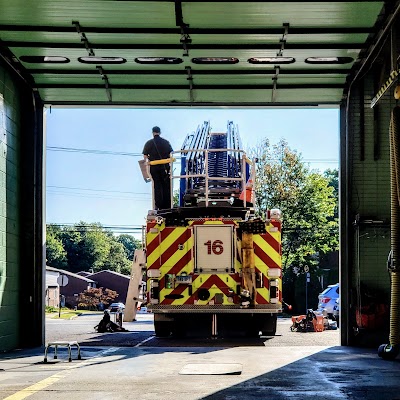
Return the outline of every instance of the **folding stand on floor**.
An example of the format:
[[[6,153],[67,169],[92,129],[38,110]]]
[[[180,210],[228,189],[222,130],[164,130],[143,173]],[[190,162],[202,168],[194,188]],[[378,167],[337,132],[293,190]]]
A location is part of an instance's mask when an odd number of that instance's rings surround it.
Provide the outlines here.
[[[68,354],[69,358],[68,361],[70,362],[72,361],[71,352],[71,346],[77,346],[78,352],[78,360],[81,360],[80,347],[77,341],[56,341],[47,343],[45,348],[44,361],[45,364],[47,361],[47,356],[49,347],[54,347],[54,359],[57,359],[57,352],[58,346],[66,346],[68,349]]]

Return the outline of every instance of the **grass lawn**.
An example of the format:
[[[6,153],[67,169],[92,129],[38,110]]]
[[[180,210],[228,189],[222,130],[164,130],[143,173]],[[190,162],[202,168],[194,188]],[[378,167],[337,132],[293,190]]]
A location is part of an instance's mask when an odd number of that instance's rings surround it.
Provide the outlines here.
[[[64,319],[70,319],[79,315],[82,314],[82,311],[75,311],[71,310],[65,311],[61,310],[60,318],[58,312],[51,318],[55,319],[59,319],[57,318]]]
[[[49,317],[53,319],[70,319],[80,315],[84,313],[93,313],[93,311],[87,310],[79,310],[75,311],[67,308],[62,308],[61,311],[60,318],[59,316],[59,312],[57,308],[50,308],[46,310],[46,314],[50,314]]]

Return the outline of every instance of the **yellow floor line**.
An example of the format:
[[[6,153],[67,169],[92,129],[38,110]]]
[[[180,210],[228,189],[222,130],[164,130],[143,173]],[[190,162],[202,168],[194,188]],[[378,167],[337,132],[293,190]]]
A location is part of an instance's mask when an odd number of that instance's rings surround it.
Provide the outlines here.
[[[3,399],[4,400],[21,400],[26,398],[32,395],[45,389],[49,386],[55,383],[64,378],[75,369],[86,365],[90,365],[98,360],[100,360],[102,356],[107,355],[116,351],[119,349],[114,347],[101,352],[101,354],[91,359],[84,360],[65,367],[65,370],[57,373],[34,384],[15,393]]]
[[[61,379],[65,377],[71,372],[71,367],[69,369],[60,373],[55,374],[38,382],[7,397],[3,400],[21,400],[38,392],[45,389],[49,386],[55,383]]]

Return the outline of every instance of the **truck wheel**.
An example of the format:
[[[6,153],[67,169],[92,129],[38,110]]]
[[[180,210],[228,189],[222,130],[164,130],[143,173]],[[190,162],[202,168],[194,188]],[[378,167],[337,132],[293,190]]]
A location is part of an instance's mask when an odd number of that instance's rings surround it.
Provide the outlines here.
[[[155,333],[156,337],[169,337],[171,332],[170,325],[170,323],[169,322],[161,321],[154,321],[154,323]]]
[[[251,338],[259,338],[260,336],[260,332],[258,328],[257,328],[252,327],[248,329],[246,333],[246,337]]]
[[[275,315],[271,315],[273,316],[266,316],[261,330],[262,334],[262,336],[275,336],[276,332],[277,322],[277,316]]]
[[[172,329],[172,335],[177,338],[184,338],[186,335],[186,328],[187,322],[185,318],[177,318],[179,319],[175,319]]]
[[[259,315],[254,315],[245,323],[247,324],[243,325],[247,327],[246,332],[246,337],[251,338],[259,338],[261,329],[262,323],[263,322]]]

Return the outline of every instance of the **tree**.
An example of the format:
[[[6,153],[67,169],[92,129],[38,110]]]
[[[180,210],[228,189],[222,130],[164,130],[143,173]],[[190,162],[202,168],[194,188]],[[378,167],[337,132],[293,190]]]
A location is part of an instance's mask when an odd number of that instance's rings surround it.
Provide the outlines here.
[[[101,269],[106,269],[110,270],[127,275],[130,275],[131,269],[131,264],[130,260],[126,256],[125,249],[123,245],[119,242],[114,239],[110,244],[110,250],[108,256],[103,265]]]
[[[62,240],[60,236],[60,229],[56,226],[50,224],[47,228],[46,237],[46,264],[52,267],[62,269],[67,266],[67,253],[64,248]]]
[[[108,257],[111,246],[111,240],[107,234],[99,223],[94,223],[88,224],[82,221],[73,226],[64,228],[62,237],[63,239],[64,246],[67,252],[69,270],[73,272],[88,271],[91,269],[98,271],[103,269],[104,264]]]
[[[318,293],[320,289],[318,279],[320,273],[318,269],[319,255],[338,248],[338,222],[334,215],[336,201],[333,193],[335,189],[329,185],[329,181],[324,175],[310,170],[302,160],[301,155],[289,147],[287,141],[281,140],[277,145],[271,146],[268,140],[265,140],[254,149],[254,156],[259,160],[255,185],[256,199],[256,210],[259,215],[263,215],[267,209],[277,208],[282,211],[283,219],[282,254],[284,281],[283,279],[285,302],[293,302],[296,290],[300,282],[303,289],[305,280],[304,269],[306,265],[311,273],[310,298],[316,302]],[[314,305],[311,301],[310,307]]]
[[[98,309],[99,304],[101,303],[105,305],[109,304],[118,296],[118,292],[105,288],[104,290],[101,286],[100,288],[89,288],[83,292],[79,294],[78,299],[78,306],[83,308],[94,309]]]
[[[338,250],[334,250],[321,255],[320,260],[320,267],[324,269],[326,275],[324,277],[324,288],[328,285],[337,283],[339,280],[339,254]],[[339,173],[338,169],[329,169],[324,171],[324,175],[329,181],[328,185],[333,188],[333,195],[335,199],[335,207],[334,216],[331,220],[338,220],[339,212]]]
[[[180,196],[179,198],[180,191],[178,190],[174,190],[173,195],[173,205],[174,207],[178,207],[180,203]]]
[[[72,226],[60,227],[56,225],[47,225],[47,251],[48,265],[58,268],[64,268],[72,272],[87,271],[92,271],[97,272],[101,270],[107,269],[129,275],[134,254],[135,248],[139,247],[139,241],[132,236],[128,235],[121,235],[117,237],[110,231],[103,228],[101,224],[97,223],[86,223],[82,221]]]
[[[116,240],[123,245],[125,253],[128,260],[133,261],[134,255],[135,250],[141,247],[140,241],[135,238],[131,235],[126,234],[122,234],[118,236],[117,236]]]
[[[339,173],[338,169],[326,169],[328,170],[324,171],[324,176],[327,178],[329,182],[329,186],[333,187],[333,195],[336,201],[335,209],[335,213],[334,214],[335,218],[338,218],[338,214],[339,196]]]

